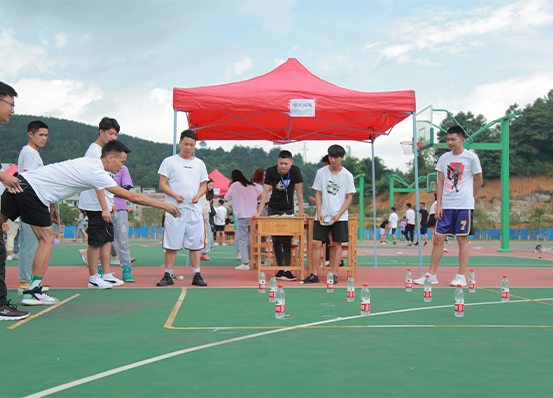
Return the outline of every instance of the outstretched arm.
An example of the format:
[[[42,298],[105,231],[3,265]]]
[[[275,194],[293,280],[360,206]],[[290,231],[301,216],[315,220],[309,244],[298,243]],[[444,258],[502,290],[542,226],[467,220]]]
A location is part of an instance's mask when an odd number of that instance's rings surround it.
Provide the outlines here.
[[[131,202],[141,205],[158,208],[160,208],[164,210],[175,217],[179,217],[183,215],[182,214],[176,205],[171,204],[153,199],[145,195],[133,192],[128,191],[118,186],[113,186],[106,189],[116,195]]]

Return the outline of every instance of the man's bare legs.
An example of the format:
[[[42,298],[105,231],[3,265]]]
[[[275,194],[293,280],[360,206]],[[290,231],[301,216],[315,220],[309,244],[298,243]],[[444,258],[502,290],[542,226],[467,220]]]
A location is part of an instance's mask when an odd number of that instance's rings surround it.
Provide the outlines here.
[[[308,264],[308,270],[309,275],[314,274],[312,275],[318,276],[318,269],[320,264],[322,253],[321,255],[322,246],[322,242],[320,241],[313,240],[311,245],[312,259],[311,264]]]
[[[176,261],[177,255],[177,251],[173,250],[165,250],[165,268],[168,270],[172,270]]]
[[[432,240],[433,248],[431,256],[431,262],[429,272],[435,275],[442,257],[443,257],[443,247],[445,240],[446,236],[434,234]]]
[[[54,244],[54,238],[52,226],[46,227],[41,227],[30,225],[37,239],[39,244],[34,257],[32,267],[33,268],[32,273],[33,275],[41,278],[44,277],[46,271],[50,260],[52,251]]]
[[[459,247],[459,269],[458,273],[461,275],[465,274],[468,265],[469,255],[469,240],[468,236],[457,236],[457,239]]]
[[[334,241],[333,244],[333,254],[332,263],[331,261],[332,266],[333,274],[337,275],[342,257],[343,253],[342,252],[342,244],[343,243]]]
[[[100,260],[101,265],[103,274],[110,274],[111,272],[110,266],[111,256],[111,241],[101,246],[88,245],[87,255],[89,274],[92,276],[98,274],[98,260]]]

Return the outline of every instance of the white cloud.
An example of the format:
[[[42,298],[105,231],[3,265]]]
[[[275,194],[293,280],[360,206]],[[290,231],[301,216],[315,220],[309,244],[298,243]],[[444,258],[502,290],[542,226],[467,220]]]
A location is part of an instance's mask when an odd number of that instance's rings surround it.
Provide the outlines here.
[[[444,21],[440,18],[434,17],[425,18],[423,22],[417,22],[410,21],[401,25],[397,30],[397,36],[402,38],[403,43],[390,45],[380,49],[380,55],[385,58],[395,59],[401,63],[408,61],[410,52],[417,49],[422,50],[427,49],[445,51],[452,53],[458,52],[460,48],[453,48],[444,44],[455,43],[455,47],[463,47],[465,39],[472,38],[467,44],[472,46],[481,47],[484,43],[474,38],[496,33],[513,32],[524,32],[553,23],[553,3],[544,1],[528,1],[524,0],[495,9],[488,7],[479,9],[478,13],[472,12],[468,18]]]
[[[2,76],[3,80],[14,79],[21,75],[24,72],[31,70],[45,72],[53,63],[48,60],[46,49],[41,46],[26,44],[19,42],[13,38],[14,31],[10,29],[2,29],[0,37],[0,76]]]
[[[13,85],[17,90],[19,95],[16,109],[17,113],[37,115],[50,116],[67,119],[78,120],[85,112],[88,105],[103,98],[103,92],[95,85],[67,79],[65,80],[45,80],[34,78],[23,78]]]
[[[275,68],[283,64],[288,60],[283,58],[278,58],[278,57],[274,59],[274,64]]]
[[[242,75],[248,71],[252,70],[254,67],[254,63],[252,59],[250,57],[246,56],[240,61],[236,62],[232,64],[232,73],[239,76]]]
[[[59,33],[59,34],[54,35],[54,38],[56,47],[63,47],[67,44],[68,40],[68,38],[67,34],[63,33]]]

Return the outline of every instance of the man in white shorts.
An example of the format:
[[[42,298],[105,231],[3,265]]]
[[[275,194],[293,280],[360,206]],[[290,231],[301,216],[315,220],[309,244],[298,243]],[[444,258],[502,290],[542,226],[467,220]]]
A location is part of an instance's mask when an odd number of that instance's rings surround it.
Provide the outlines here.
[[[183,214],[182,218],[175,218],[170,214],[166,214],[162,246],[165,250],[165,272],[163,277],[156,286],[164,286],[173,285],[173,269],[178,252],[184,246],[188,251],[194,274],[192,284],[198,286],[207,286],[200,273],[200,265],[201,251],[207,244],[206,230],[202,207],[199,198],[206,193],[208,176],[204,162],[194,156],[194,152],[197,138],[196,132],[190,130],[186,130],[181,133],[179,144],[180,150],[179,154],[164,159],[158,171],[160,175],[160,190],[166,194],[165,201],[177,205]]]
[[[116,140],[108,143],[103,147],[100,159],[85,157],[65,161],[44,166],[32,171],[24,172],[18,177],[19,183],[15,189],[12,184],[2,195],[0,219],[2,223],[9,219],[14,220],[21,215],[21,220],[31,225],[33,231],[39,243],[33,262],[33,269],[29,289],[23,292],[28,297],[21,302],[26,305],[48,305],[57,304],[59,300],[44,293],[42,289],[42,280],[48,267],[54,243],[52,222],[59,223],[59,215],[55,203],[89,189],[106,190],[132,202],[146,206],[161,208],[175,217],[182,215],[177,206],[149,198],[141,194],[130,192],[117,185],[109,173],[117,173],[122,167],[125,162],[130,151],[122,142]],[[88,265],[91,275],[97,277],[98,268],[97,262],[93,262]]]
[[[398,225],[398,216],[396,212],[396,208],[395,207],[391,207],[391,213],[388,220],[389,222],[389,228],[391,231],[390,238],[392,245],[396,245],[395,237],[395,233]]]

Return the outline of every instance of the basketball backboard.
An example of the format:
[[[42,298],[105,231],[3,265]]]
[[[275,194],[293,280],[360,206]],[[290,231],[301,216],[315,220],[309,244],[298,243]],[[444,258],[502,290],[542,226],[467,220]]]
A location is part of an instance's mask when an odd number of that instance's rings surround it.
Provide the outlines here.
[[[433,107],[434,106],[430,105],[420,111],[416,113],[416,121],[417,141],[422,143],[423,145],[422,149],[429,147],[433,142],[434,127],[433,124]]]

